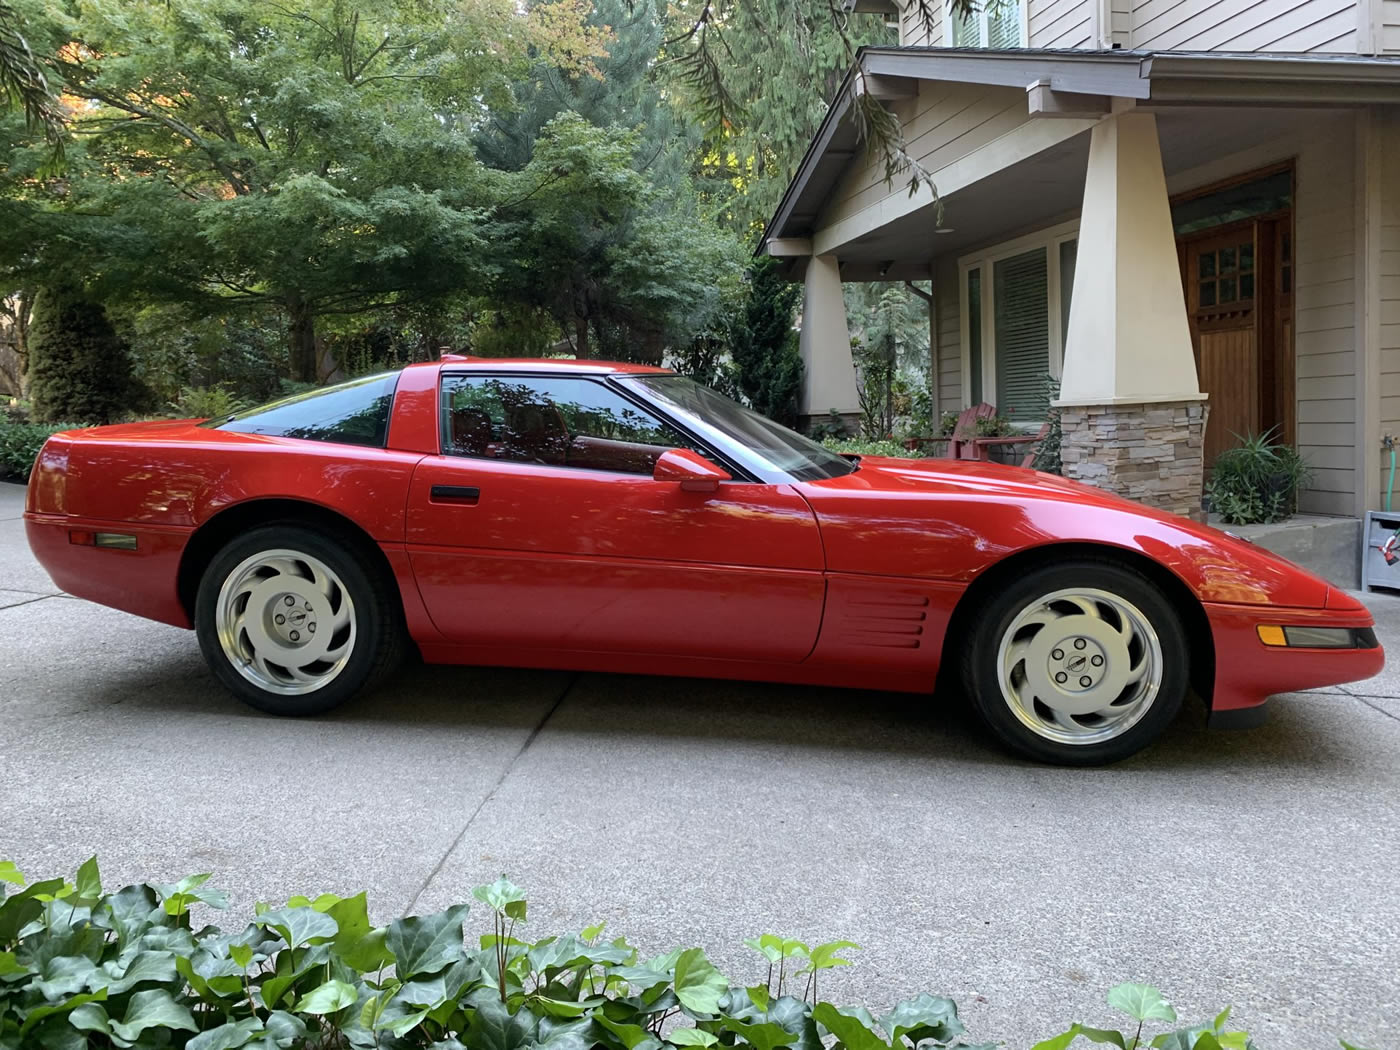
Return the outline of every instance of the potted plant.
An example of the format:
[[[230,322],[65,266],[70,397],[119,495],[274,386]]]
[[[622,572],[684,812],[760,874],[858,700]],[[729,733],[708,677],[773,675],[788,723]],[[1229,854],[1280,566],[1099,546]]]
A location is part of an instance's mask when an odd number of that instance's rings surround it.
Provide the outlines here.
[[[1297,449],[1276,440],[1277,428],[1271,428],[1261,433],[1236,436],[1240,444],[1221,453],[1212,466],[1206,489],[1206,499],[1210,510],[1231,526],[1282,521],[1296,512],[1298,492],[1308,481],[1309,469]]]

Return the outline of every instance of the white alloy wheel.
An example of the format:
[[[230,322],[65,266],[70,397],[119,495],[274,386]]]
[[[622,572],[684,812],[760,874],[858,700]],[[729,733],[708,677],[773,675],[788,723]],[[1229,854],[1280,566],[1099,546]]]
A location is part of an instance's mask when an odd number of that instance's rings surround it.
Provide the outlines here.
[[[219,589],[215,609],[215,625],[220,646],[230,665],[257,688],[282,696],[299,696],[324,688],[342,672],[354,651],[357,634],[355,607],[351,594],[335,571],[319,558],[289,548],[261,551],[243,560],[228,573]]]
[[[1002,634],[996,663],[1002,696],[1015,719],[1037,736],[1061,745],[1081,746],[1101,744],[1121,736],[1138,724],[1152,707],[1162,686],[1164,667],[1162,645],[1148,617],[1134,603],[1106,590],[1079,587],[1053,591],[1027,604]]]

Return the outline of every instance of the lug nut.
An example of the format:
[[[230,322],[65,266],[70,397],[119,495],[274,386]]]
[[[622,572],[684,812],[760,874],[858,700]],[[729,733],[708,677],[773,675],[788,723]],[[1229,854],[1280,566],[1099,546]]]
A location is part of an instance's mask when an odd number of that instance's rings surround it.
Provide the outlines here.
[[[1073,644],[1075,648],[1081,650],[1085,648],[1086,644],[1085,639],[1081,638],[1076,638]]]
[[[1100,667],[1103,665],[1104,661],[1103,657],[1099,655],[1096,655],[1091,658],[1091,665],[1095,667]]]
[[[1080,685],[1085,688],[1089,687],[1092,683],[1092,679],[1088,676],[1082,676],[1080,679]]]
[[[1063,659],[1064,654],[1062,649],[1057,648],[1052,651],[1051,655],[1052,659],[1059,660]]]
[[[290,633],[290,639],[295,642],[300,640],[300,633],[296,630],[292,630]]]
[[[1060,672],[1055,675],[1055,681],[1059,684],[1064,684],[1067,680],[1067,676],[1064,672]]]
[[[307,628],[309,632],[314,633],[316,629],[316,624],[313,620],[312,622],[308,623]]]
[[[275,617],[275,622],[279,625],[285,624],[285,616],[279,613]]]
[[[287,595],[284,600],[286,605],[290,606],[294,604],[294,597],[290,595]]]

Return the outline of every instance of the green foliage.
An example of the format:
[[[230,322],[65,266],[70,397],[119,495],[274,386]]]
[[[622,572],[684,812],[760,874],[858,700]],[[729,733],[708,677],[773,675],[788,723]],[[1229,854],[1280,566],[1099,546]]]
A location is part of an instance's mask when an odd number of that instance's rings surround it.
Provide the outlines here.
[[[141,400],[133,375],[128,345],[119,338],[101,305],[85,298],[82,292],[69,286],[59,286],[42,291],[37,300],[30,329],[29,383],[34,417],[40,423],[74,418],[94,423],[108,423],[120,417]]]
[[[973,432],[976,437],[996,437],[1011,436],[1020,432],[1007,418],[998,415],[986,417],[979,417],[974,421]]]
[[[210,387],[186,387],[182,389],[179,398],[172,402],[170,407],[178,417],[209,419],[230,416],[248,407],[248,403],[232,394],[223,384]]]
[[[745,298],[730,327],[729,348],[734,367],[735,385],[742,398],[758,412],[786,426],[796,427],[803,370],[794,323],[801,287],[782,278],[773,260],[765,258],[750,264]]]
[[[901,284],[875,283],[845,288],[845,295],[861,413],[862,435],[871,439],[926,436],[932,425],[932,402],[928,372],[928,316],[926,304]]]
[[[888,439],[873,440],[861,438],[822,437],[821,443],[830,450],[839,454],[846,454],[880,456],[900,458],[919,458],[923,456],[922,452],[905,448],[901,443]]]
[[[1062,422],[1060,409],[1053,407],[1054,401],[1058,398],[1060,383],[1054,376],[1047,374],[1045,378],[1045,389],[1048,430],[1034,451],[1034,458],[1031,464],[1032,469],[1048,473],[1062,474],[1063,468],[1061,455],[1062,437]]]
[[[1157,1050],[1256,1050],[1247,1032],[1226,1030],[1230,1012],[1228,1007],[1206,1023],[1170,1030],[1157,1035],[1148,1042],[1143,1042],[1143,1029],[1148,1022],[1175,1024],[1178,1020],[1176,1011],[1155,986],[1127,983],[1111,988],[1107,996],[1107,1004],[1137,1022],[1132,1035],[1117,1030],[1095,1028],[1077,1023],[1058,1035],[1035,1044],[1032,1050],[1064,1050],[1081,1037],[1096,1044],[1116,1046],[1121,1050],[1136,1050],[1149,1046]]]
[[[1297,449],[1277,441],[1275,429],[1238,438],[1240,445],[1219,454],[1211,469],[1205,492],[1210,509],[1227,523],[1237,525],[1281,521],[1296,512],[1298,491],[1307,484],[1311,472]]]
[[[44,443],[53,433],[80,425],[69,423],[45,424],[0,420],[0,478],[11,478],[22,481],[27,480],[35,460]],[[0,869],[0,879],[5,878],[4,871]]]

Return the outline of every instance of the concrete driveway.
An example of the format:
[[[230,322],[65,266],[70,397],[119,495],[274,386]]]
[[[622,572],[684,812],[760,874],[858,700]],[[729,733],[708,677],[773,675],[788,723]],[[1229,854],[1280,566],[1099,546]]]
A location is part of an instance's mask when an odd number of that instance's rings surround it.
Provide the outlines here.
[[[0,852],[32,877],[67,873],[96,851],[109,885],[208,871],[235,896],[235,912],[296,893],[368,891],[378,920],[443,907],[505,871],[529,891],[534,937],[604,920],[647,951],[700,943],[735,981],[756,982],[763,971],[741,939],[763,932],[861,943],[855,966],[827,979],[823,997],[881,1008],[924,989],[956,998],[973,1037],[1025,1047],[1074,1021],[1109,1022],[1103,990],[1122,979],[1155,981],[1192,1021],[1230,1004],[1264,1049],[1325,1050],[1340,1036],[1377,1050],[1400,1043],[1400,672],[1355,687],[1279,697],[1265,729],[1207,734],[1201,712],[1187,710],[1164,742],[1143,756],[1107,770],[1041,768],[1003,756],[964,713],[889,694],[619,676],[412,667],[391,687],[326,718],[291,722],[262,716],[228,698],[207,674],[191,634],[58,595],[24,544],[21,488],[0,484]],[[1400,601],[1376,599],[1383,640],[1400,646]]]

